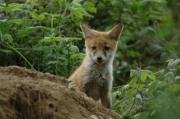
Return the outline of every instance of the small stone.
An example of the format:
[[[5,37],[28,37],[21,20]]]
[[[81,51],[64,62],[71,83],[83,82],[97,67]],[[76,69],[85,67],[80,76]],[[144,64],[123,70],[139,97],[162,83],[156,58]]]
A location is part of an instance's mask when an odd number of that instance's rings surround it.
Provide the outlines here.
[[[95,115],[94,115],[89,116],[93,119],[100,119]]]

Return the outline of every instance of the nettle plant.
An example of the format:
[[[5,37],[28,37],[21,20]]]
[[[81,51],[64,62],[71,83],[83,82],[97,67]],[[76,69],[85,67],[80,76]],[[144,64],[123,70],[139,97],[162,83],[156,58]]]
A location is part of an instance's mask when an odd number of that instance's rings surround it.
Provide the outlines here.
[[[150,119],[157,119],[161,118],[164,119],[168,119],[172,118],[174,119],[178,119],[180,115],[179,113],[180,107],[180,99],[179,101],[180,93],[180,69],[180,59],[175,59],[177,60],[170,60],[169,59],[167,68],[162,69],[156,72],[153,72],[149,70],[145,70],[141,69],[131,70],[131,78],[130,82],[126,85],[119,87],[114,87],[113,100],[114,100],[113,109],[119,113],[124,117],[140,118],[145,119],[143,118]]]
[[[17,65],[24,66],[37,69],[44,72],[48,72],[61,75],[66,76],[76,67],[81,60],[83,56],[80,52],[84,49],[80,49],[76,46],[83,46],[80,44],[83,44],[82,37],[79,26],[80,22],[86,17],[91,17],[91,13],[95,13],[97,11],[94,7],[95,2],[91,1],[91,2],[79,0],[74,0],[70,1],[66,0],[54,0],[50,1],[46,0],[32,0],[12,1],[10,0],[6,2],[0,2],[0,58],[0,65]]]
[[[41,61],[43,65],[43,67],[45,67],[45,69],[43,69],[43,71],[48,72],[55,74],[60,74],[63,76],[68,77],[73,69],[74,71],[75,66],[78,66],[81,62],[84,57],[84,53],[80,53],[79,49],[74,43],[82,39],[76,38],[71,38],[65,37],[67,38],[55,37],[45,37],[44,39],[40,40],[38,45],[36,45],[40,47],[44,50],[41,50],[42,55],[43,59]],[[41,67],[41,63],[37,64]]]

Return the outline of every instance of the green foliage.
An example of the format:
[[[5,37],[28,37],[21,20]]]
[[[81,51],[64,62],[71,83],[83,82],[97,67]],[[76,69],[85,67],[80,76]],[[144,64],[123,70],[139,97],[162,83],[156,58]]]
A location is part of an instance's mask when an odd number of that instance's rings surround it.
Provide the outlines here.
[[[137,69],[131,71],[131,79],[129,83],[117,89],[115,87],[115,90],[113,94],[114,106],[115,111],[116,111],[125,117],[131,118],[154,119],[167,119],[171,118],[174,119],[178,119],[180,116],[179,109],[180,111],[180,99],[179,101],[180,93],[179,95],[180,89],[179,75],[180,73],[180,59],[175,59],[177,60],[170,60],[168,64],[167,68],[159,70],[159,71],[153,73],[152,71],[148,70]]]
[[[64,76],[68,76],[74,69],[82,61],[83,55],[79,50],[77,46],[83,44],[79,27],[80,22],[85,16],[90,17],[90,13],[95,13],[96,11],[93,5],[94,2],[84,2],[83,5],[81,4],[82,0],[73,0],[72,2],[64,0],[52,0],[51,2],[42,0],[35,1],[28,0],[21,3],[15,2],[16,3],[10,2],[5,2],[1,3],[0,8],[2,20],[1,18],[0,23],[0,30],[1,38],[0,42],[1,52],[1,65],[20,65],[29,67],[34,68],[41,71],[54,73],[55,74],[59,74]]]
[[[150,69],[154,69],[153,65],[160,67],[164,66],[164,62],[170,58],[178,58],[180,49],[178,47],[179,43],[178,41],[180,38],[178,27],[179,27],[179,23],[176,23],[175,20],[171,14],[173,8],[166,7],[172,2],[164,0],[132,0],[103,0],[98,2],[97,3],[97,13],[95,16],[96,18],[91,20],[92,26],[103,29],[108,27],[106,26],[111,26],[115,23],[120,22],[124,24],[125,26],[123,33],[120,40],[118,54],[116,58],[116,69],[117,69],[114,73],[117,80],[116,82],[123,83],[122,79],[123,80],[127,80],[127,77],[129,68],[135,68],[136,66],[143,67],[149,67]],[[176,33],[173,32],[176,31]]]
[[[79,26],[81,22],[86,21],[94,28],[101,30],[107,29],[108,30],[115,24],[120,22],[124,24],[124,30],[118,44],[118,49],[114,64],[114,74],[113,109],[124,117],[137,119],[178,119],[180,107],[179,96],[180,89],[179,82],[180,67],[179,63],[180,49],[180,33],[179,0],[50,0],[2,0],[0,3],[0,66],[15,65],[19,65],[35,69],[40,71],[47,72],[67,77],[81,62],[84,56],[84,43]],[[166,61],[168,61],[168,65],[166,68]]]

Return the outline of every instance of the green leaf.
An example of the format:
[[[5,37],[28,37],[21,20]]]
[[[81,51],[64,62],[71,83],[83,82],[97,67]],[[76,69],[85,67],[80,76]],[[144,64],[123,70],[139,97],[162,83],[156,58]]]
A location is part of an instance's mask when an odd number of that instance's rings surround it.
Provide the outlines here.
[[[141,81],[144,81],[142,82],[146,81],[148,75],[148,71],[146,70],[141,70]]]
[[[169,69],[174,68],[179,65],[180,65],[180,59],[172,60],[172,59],[168,61],[168,67]]]
[[[70,51],[74,53],[75,52],[79,52],[79,48],[76,46],[72,45],[70,48]]]
[[[96,13],[97,9],[96,11],[96,8],[95,8],[93,3],[88,1],[89,2],[85,2],[83,6],[88,12],[92,13]]]
[[[10,19],[7,21],[11,24],[15,24],[20,25],[24,23],[24,20],[20,19]]]
[[[45,15],[43,14],[38,15],[36,12],[32,11],[30,11],[29,14],[34,18],[40,21],[44,20],[45,19]]]
[[[168,81],[173,81],[175,78],[175,76],[173,72],[167,72],[169,73],[165,74],[165,79]]]
[[[10,3],[10,5],[9,3],[5,9],[6,12],[13,12],[18,11],[22,11],[24,7],[23,4],[15,3]]]
[[[144,83],[147,79],[153,80],[157,79],[156,78],[155,74],[152,72],[148,70],[141,70],[141,79]]]
[[[151,80],[155,80],[156,79],[156,75],[151,71],[148,70],[148,78]]]

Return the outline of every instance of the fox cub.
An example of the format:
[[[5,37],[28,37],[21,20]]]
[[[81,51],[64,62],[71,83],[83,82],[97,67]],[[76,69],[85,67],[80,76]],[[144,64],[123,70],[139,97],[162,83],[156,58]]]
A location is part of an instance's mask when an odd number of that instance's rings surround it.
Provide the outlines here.
[[[68,80],[71,82],[69,85],[71,88],[74,88],[83,92],[87,94],[87,96],[91,97],[95,100],[99,100],[100,99],[102,104],[107,108],[111,108],[112,104],[111,99],[111,93],[113,77],[112,72],[113,74],[113,61],[114,57],[117,47],[118,39],[124,27],[120,24],[117,25],[111,30],[107,32],[103,32],[94,30],[85,24],[81,24],[81,29],[84,35],[85,39],[86,56],[83,61],[79,68],[70,76]]]

